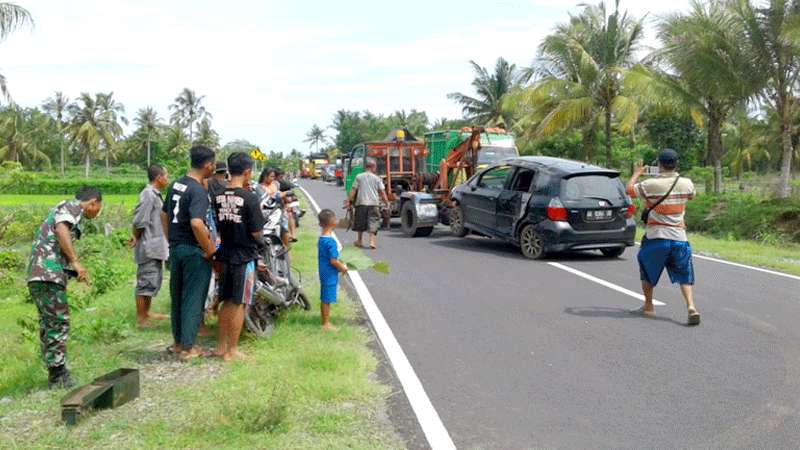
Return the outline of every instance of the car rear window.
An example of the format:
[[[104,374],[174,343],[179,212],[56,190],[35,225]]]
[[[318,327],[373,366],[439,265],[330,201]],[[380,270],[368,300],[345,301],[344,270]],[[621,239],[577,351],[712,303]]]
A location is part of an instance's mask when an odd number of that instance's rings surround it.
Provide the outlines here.
[[[588,198],[595,199],[603,199],[608,201],[623,200],[627,196],[623,185],[618,176],[611,177],[603,175],[581,175],[562,180],[561,187],[561,198],[568,200],[579,200]]]

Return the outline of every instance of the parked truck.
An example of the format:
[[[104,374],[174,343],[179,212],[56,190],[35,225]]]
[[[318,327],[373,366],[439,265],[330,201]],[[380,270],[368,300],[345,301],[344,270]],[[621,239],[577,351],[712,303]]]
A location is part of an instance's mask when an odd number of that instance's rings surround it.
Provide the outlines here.
[[[426,147],[428,151],[426,158],[426,170],[416,176],[415,189],[404,191],[400,199],[400,209],[401,229],[406,235],[414,237],[429,236],[437,223],[449,224],[451,207],[450,193],[452,188],[466,181],[478,170],[503,159],[519,156],[513,135],[500,128],[466,127],[459,130],[434,131],[425,135]]]
[[[367,157],[374,158],[377,164],[376,173],[384,182],[390,204],[389,210],[384,216],[384,227],[388,227],[389,218],[400,216],[401,200],[404,192],[416,189],[418,176],[425,172],[427,151],[424,143],[418,140],[406,129],[394,129],[383,141],[373,141],[356,144],[344,160],[345,189],[348,194],[351,190],[356,176],[364,171]]]

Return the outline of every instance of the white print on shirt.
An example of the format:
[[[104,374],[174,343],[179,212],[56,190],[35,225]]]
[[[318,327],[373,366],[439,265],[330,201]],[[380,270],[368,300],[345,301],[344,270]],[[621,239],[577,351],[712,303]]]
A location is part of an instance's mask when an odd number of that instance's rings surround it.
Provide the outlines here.
[[[219,222],[228,221],[235,223],[242,223],[241,208],[244,204],[244,199],[235,195],[227,195],[223,194],[216,197],[216,202],[218,206],[218,218]]]
[[[175,182],[173,185],[173,190],[176,190],[180,192],[185,192],[188,187],[188,186],[179,182]]]

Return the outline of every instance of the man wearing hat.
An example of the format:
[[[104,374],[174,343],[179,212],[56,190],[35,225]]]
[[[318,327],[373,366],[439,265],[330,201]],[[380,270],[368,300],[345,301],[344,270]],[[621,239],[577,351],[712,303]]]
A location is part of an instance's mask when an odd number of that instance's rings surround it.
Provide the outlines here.
[[[638,163],[627,186],[628,195],[642,199],[645,210],[642,215],[646,230],[638,256],[643,291],[645,298],[645,305],[635,312],[651,317],[655,315],[653,303],[653,292],[665,267],[672,283],[679,284],[687,305],[689,325],[698,325],[701,317],[694,304],[692,288],[694,281],[692,250],[687,238],[684,219],[686,202],[694,198],[695,190],[691,180],[678,174],[676,170],[678,163],[678,153],[671,149],[665,149],[660,152],[658,159],[659,175],[637,183],[639,177],[644,173],[644,167]]]

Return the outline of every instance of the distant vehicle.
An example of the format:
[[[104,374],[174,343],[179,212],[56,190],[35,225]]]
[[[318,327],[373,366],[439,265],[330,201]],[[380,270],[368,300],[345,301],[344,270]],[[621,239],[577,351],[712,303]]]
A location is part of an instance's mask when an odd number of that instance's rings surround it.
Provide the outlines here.
[[[626,248],[634,245],[636,226],[633,216],[634,205],[626,193],[618,172],[579,162],[547,157],[519,157],[496,163],[481,171],[453,189],[451,197],[454,205],[451,209],[450,226],[452,235],[462,237],[471,232],[508,241],[520,247],[522,253],[526,258],[539,259],[552,252],[592,250],[600,250],[606,257],[619,257]]]
[[[336,177],[335,178],[336,164],[329,164],[324,166],[323,165],[320,175],[324,182],[328,182],[335,181]]]

